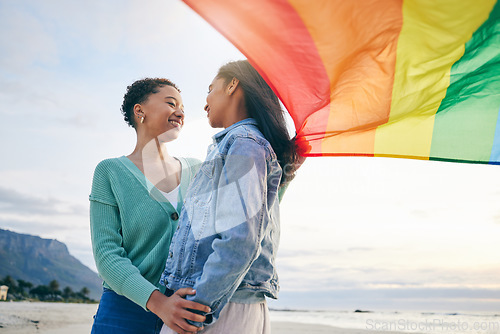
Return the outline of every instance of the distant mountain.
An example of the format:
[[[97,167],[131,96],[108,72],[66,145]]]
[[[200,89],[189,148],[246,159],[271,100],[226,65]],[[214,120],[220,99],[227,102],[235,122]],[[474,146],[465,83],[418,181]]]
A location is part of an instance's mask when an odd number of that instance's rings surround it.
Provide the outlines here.
[[[80,291],[83,287],[87,287],[90,291],[90,298],[99,300],[102,290],[102,281],[96,273],[84,265],[69,253],[66,245],[56,240],[50,239],[43,239],[39,237],[25,234],[19,234],[11,231],[0,229],[0,279],[8,275],[17,280],[20,279],[33,283],[35,285],[48,285],[51,280],[58,280],[61,290],[68,286],[75,292]]]

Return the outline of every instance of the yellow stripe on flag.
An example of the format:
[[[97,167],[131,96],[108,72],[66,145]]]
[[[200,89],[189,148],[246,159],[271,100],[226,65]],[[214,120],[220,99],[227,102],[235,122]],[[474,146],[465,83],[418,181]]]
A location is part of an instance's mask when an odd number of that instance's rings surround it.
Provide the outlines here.
[[[403,25],[399,39],[397,50],[396,71],[393,89],[391,109],[388,123],[378,127],[375,140],[375,156],[401,156],[428,159],[431,143],[434,124],[434,116],[449,87],[451,66],[464,55],[465,43],[487,18],[496,0],[408,0],[403,2]]]

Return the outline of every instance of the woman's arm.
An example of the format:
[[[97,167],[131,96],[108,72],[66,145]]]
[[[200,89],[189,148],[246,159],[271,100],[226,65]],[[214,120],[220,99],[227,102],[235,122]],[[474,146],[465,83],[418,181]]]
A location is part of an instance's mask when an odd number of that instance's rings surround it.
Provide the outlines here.
[[[90,221],[92,245],[97,268],[101,277],[115,292],[128,298],[145,309],[152,311],[171,325],[178,324],[188,332],[193,332],[198,329],[193,326],[183,326],[186,322],[182,316],[188,312],[186,319],[195,321],[204,320],[204,317],[197,316],[193,317],[186,309],[190,308],[206,312],[210,309],[203,305],[187,301],[181,302],[177,300],[191,292],[183,291],[169,297],[164,295],[151,283],[142,276],[139,270],[126,256],[126,252],[122,246],[120,210],[117,205],[112,191],[110,177],[102,163],[96,169],[90,199]],[[160,300],[165,304],[160,307],[154,303]],[[149,308],[150,304],[157,312]]]
[[[94,176],[90,198],[90,226],[92,246],[95,260],[98,271],[102,279],[118,294],[123,295],[144,308],[152,292],[157,289],[154,285],[144,278],[137,267],[133,265],[131,261],[127,256],[126,250],[122,247],[122,243],[120,211],[112,189],[110,177],[110,164],[105,161],[97,166]]]

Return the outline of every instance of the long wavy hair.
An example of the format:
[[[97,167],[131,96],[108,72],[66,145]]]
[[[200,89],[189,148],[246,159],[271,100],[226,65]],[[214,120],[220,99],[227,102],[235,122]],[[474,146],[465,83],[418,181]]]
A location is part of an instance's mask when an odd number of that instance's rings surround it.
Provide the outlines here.
[[[239,79],[239,86],[243,89],[246,109],[250,117],[257,121],[259,129],[271,145],[277,156],[280,165],[283,171],[280,186],[285,184],[294,178],[297,164],[299,157],[296,150],[295,141],[295,137],[291,139],[288,132],[284,116],[284,112],[276,95],[266,82],[247,60],[241,60],[227,63],[220,68],[216,77],[224,79],[226,86],[234,78]]]

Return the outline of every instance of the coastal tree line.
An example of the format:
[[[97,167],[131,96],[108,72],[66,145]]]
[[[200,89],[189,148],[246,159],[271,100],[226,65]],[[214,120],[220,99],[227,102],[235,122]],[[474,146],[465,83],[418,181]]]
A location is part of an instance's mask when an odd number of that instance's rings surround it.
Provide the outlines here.
[[[49,301],[53,302],[56,301],[67,302],[88,303],[97,302],[94,300],[89,298],[90,291],[87,287],[83,287],[80,291],[73,291],[71,287],[67,286],[64,289],[60,290],[60,285],[57,280],[53,280],[47,285],[39,285],[35,286],[33,283],[19,279],[17,280],[8,275],[1,279],[0,280],[0,285],[4,285],[9,287],[7,300],[30,300]]]

